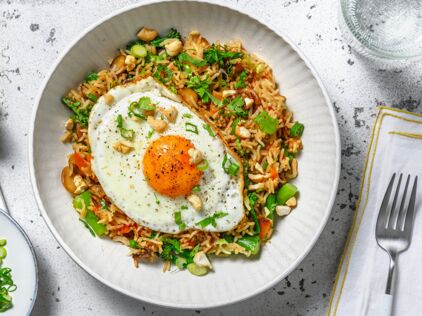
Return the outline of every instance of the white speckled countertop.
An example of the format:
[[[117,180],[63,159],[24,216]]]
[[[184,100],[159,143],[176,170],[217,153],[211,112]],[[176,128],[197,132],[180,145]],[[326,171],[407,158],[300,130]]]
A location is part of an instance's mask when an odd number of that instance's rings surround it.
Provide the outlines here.
[[[247,301],[226,307],[203,311],[179,311],[158,307],[131,299],[108,288],[92,278],[71,260],[54,239],[40,215],[34,199],[29,179],[27,151],[28,129],[35,96],[44,77],[60,52],[82,31],[101,17],[127,5],[137,2],[128,0],[41,0],[0,0],[0,181],[12,214],[27,232],[33,243],[38,257],[40,283],[38,296],[33,315],[183,315],[187,314],[224,315],[321,315],[326,312],[336,270],[355,208],[361,172],[369,134],[376,110],[377,105],[384,104],[419,112],[422,94],[422,66],[418,65],[399,71],[385,71],[371,67],[369,63],[356,56],[342,40],[337,24],[337,0],[265,0],[222,0],[217,3],[234,3],[251,15],[261,17],[269,26],[282,29],[299,45],[318,71],[331,97],[339,121],[342,144],[342,164],[339,191],[331,217],[320,239],[312,251],[293,273],[275,287]]]

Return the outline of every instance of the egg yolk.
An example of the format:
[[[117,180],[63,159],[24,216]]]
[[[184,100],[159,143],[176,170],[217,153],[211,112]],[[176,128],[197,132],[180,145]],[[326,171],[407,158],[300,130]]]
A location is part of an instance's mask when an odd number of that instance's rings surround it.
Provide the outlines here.
[[[143,158],[143,172],[150,186],[159,193],[171,197],[175,197],[189,195],[194,187],[199,185],[200,179],[202,175],[202,171],[198,170],[196,165],[190,163],[190,157],[187,150],[194,148],[193,144],[187,139],[183,137],[171,135],[161,137],[153,142],[148,148]]]

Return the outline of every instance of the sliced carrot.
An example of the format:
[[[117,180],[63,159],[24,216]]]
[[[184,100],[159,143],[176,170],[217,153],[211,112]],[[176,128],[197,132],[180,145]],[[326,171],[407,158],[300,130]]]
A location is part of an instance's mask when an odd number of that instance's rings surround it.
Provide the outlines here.
[[[125,225],[123,226],[119,229],[119,233],[122,234],[126,234],[130,232],[131,228],[131,226],[129,225]]]
[[[259,236],[261,240],[265,240],[269,238],[271,234],[271,230],[272,222],[271,220],[263,217],[259,218],[260,231]]]
[[[278,176],[278,175],[275,165],[271,165],[270,169],[269,170],[270,174],[272,179],[276,179]]]
[[[72,162],[80,169],[85,168],[90,166],[90,163],[82,157],[82,155],[78,153],[75,153],[71,155],[70,160]]]

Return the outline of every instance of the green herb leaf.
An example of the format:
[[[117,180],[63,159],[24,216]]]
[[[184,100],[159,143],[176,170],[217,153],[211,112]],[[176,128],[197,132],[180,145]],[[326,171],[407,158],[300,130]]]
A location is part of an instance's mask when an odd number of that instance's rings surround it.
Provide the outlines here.
[[[187,62],[195,66],[199,67],[204,66],[207,64],[206,60],[202,60],[192,57],[185,52],[182,52],[182,53],[178,55],[178,58],[179,62],[184,63],[182,62]]]
[[[202,125],[204,129],[208,132],[211,137],[215,137],[216,135],[209,125],[205,124]]]
[[[163,83],[165,83],[169,82],[172,78],[173,74],[171,70],[165,65],[163,64],[159,64],[157,68],[157,70],[153,75],[155,78]]]
[[[302,135],[304,130],[304,125],[299,122],[295,122],[293,126],[291,127],[290,132],[290,136],[294,137],[298,137]]]
[[[248,193],[248,198],[250,209],[251,207],[250,212],[251,214],[255,224],[254,229],[255,233],[259,233],[260,231],[260,227],[258,219],[256,212],[254,208],[256,204],[258,197],[255,192],[251,192],[253,193]]]
[[[237,240],[237,243],[244,248],[249,251],[254,255],[258,253],[260,249],[260,240],[259,235],[251,236],[247,235]]]
[[[203,228],[207,227],[209,225],[213,225],[211,226],[215,227],[217,226],[216,219],[218,219],[224,217],[228,215],[228,213],[222,212],[217,212],[211,216],[207,217],[196,223],[196,225],[198,225],[202,227]]]
[[[274,216],[275,209],[277,205],[276,199],[276,195],[274,194],[270,194],[269,196],[268,194],[266,201],[265,206],[269,211],[269,213],[268,218],[272,220],[273,220]]]
[[[245,87],[246,85],[245,86],[245,81],[247,77],[247,73],[246,71],[242,71],[240,75],[239,76],[239,80],[235,83],[234,87],[236,88],[234,89],[240,89]]]
[[[174,218],[175,222],[179,227],[180,230],[183,230],[186,226],[184,222],[183,223],[182,218],[181,211],[178,211],[174,213]]]
[[[204,58],[207,62],[207,63],[211,65],[217,63],[221,65],[222,65],[228,60],[234,59],[241,58],[243,54],[240,52],[231,52],[226,50],[225,48],[218,45],[213,44],[209,49],[204,52]]]
[[[101,199],[100,202],[101,208],[105,210],[109,209],[108,208],[105,200],[103,199]]]
[[[149,139],[151,138],[155,131],[154,130],[150,130],[147,135],[146,138]]]
[[[239,123],[241,120],[241,118],[237,117],[239,118],[237,118],[232,122],[231,129],[231,134],[234,135],[235,133],[236,128]]]
[[[97,72],[91,71],[93,72],[88,73],[85,78],[86,79],[84,79],[86,83],[90,82],[91,81],[96,80],[98,79],[98,75]]]
[[[130,239],[132,240],[129,240],[129,246],[132,248],[136,249],[140,249],[139,245],[134,239]]]
[[[198,76],[192,76],[188,82],[187,85],[188,88],[192,88],[198,95],[204,103],[209,103],[211,94],[209,91],[209,86],[211,83],[208,78],[207,78],[203,80]]]
[[[159,205],[160,203],[160,201],[157,196],[155,192],[153,193],[154,195],[156,204]]]
[[[161,254],[160,254],[163,259],[163,260],[175,262],[178,256],[181,252],[181,248],[180,241],[176,239],[165,237],[161,238],[161,240],[163,243],[163,250]]]
[[[256,118],[254,120],[258,125],[261,131],[263,131],[263,132],[271,135],[275,133],[277,129],[278,125],[278,119],[274,118],[269,115],[267,111],[263,110],[265,111],[260,112]]]
[[[194,187],[193,187],[192,191],[195,192],[201,192],[201,190],[200,186],[196,186]]]
[[[75,100],[75,99],[67,97],[63,97],[61,100],[63,104],[70,108],[73,112],[72,119],[83,126],[87,126],[88,125],[89,115],[90,109],[88,108],[81,109],[79,108],[81,104],[80,102]]]
[[[96,102],[98,98],[97,97],[95,94],[91,93],[90,92],[87,96],[88,99],[94,102]]]
[[[246,111],[243,109],[244,101],[242,97],[241,96],[237,96],[237,97],[230,101],[231,102],[227,105],[227,109],[230,110],[231,113],[239,117],[247,117],[248,115],[248,111]]]
[[[171,28],[168,33],[164,36],[163,37],[159,36],[153,40],[148,44],[150,44],[156,47],[160,46],[162,42],[166,39],[173,38],[181,39],[181,35],[180,34],[175,28]]]

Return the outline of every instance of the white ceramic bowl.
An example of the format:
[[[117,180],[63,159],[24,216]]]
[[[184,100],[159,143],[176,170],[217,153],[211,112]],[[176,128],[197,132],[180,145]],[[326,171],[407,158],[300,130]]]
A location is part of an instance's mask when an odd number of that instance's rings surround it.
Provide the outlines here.
[[[186,1],[150,3],[125,9],[101,21],[84,32],[64,53],[49,76],[39,96],[34,114],[29,152],[32,183],[41,212],[52,233],[68,254],[84,269],[100,281],[121,292],[138,299],[165,306],[181,308],[208,308],[231,303],[245,299],[263,291],[287,276],[303,259],[315,243],[324,227],[331,210],[337,188],[340,163],[340,147],[338,129],[332,106],[321,82],[304,56],[281,32],[270,29],[253,18],[229,8],[211,4]],[[195,28],[211,41],[241,39],[248,50],[257,53],[271,65],[280,87],[297,119],[305,124],[305,132],[303,136],[304,150],[299,159],[299,176],[295,182],[300,190],[300,200],[298,208],[283,220],[278,221],[275,233],[270,243],[265,246],[259,258],[250,260],[243,257],[219,259],[212,259],[216,271],[204,277],[196,277],[186,272],[161,273],[161,264],[143,265],[136,270],[125,246],[105,239],[93,238],[79,221],[71,205],[71,198],[61,185],[60,172],[71,149],[60,143],[59,139],[63,132],[63,125],[70,113],[60,102],[60,97],[82,80],[88,71],[106,66],[106,60],[115,55],[117,48],[122,47],[135,36],[136,31],[143,25],[163,31],[174,25],[184,35]]]
[[[38,272],[35,254],[33,247],[27,235],[16,221],[0,208],[0,239],[6,239],[7,243],[6,247],[7,255],[2,264],[2,268],[8,267],[12,269],[12,278],[17,287],[16,291],[9,294],[12,296],[13,307],[0,315],[7,316],[17,316],[30,315],[37,296],[38,284]]]

